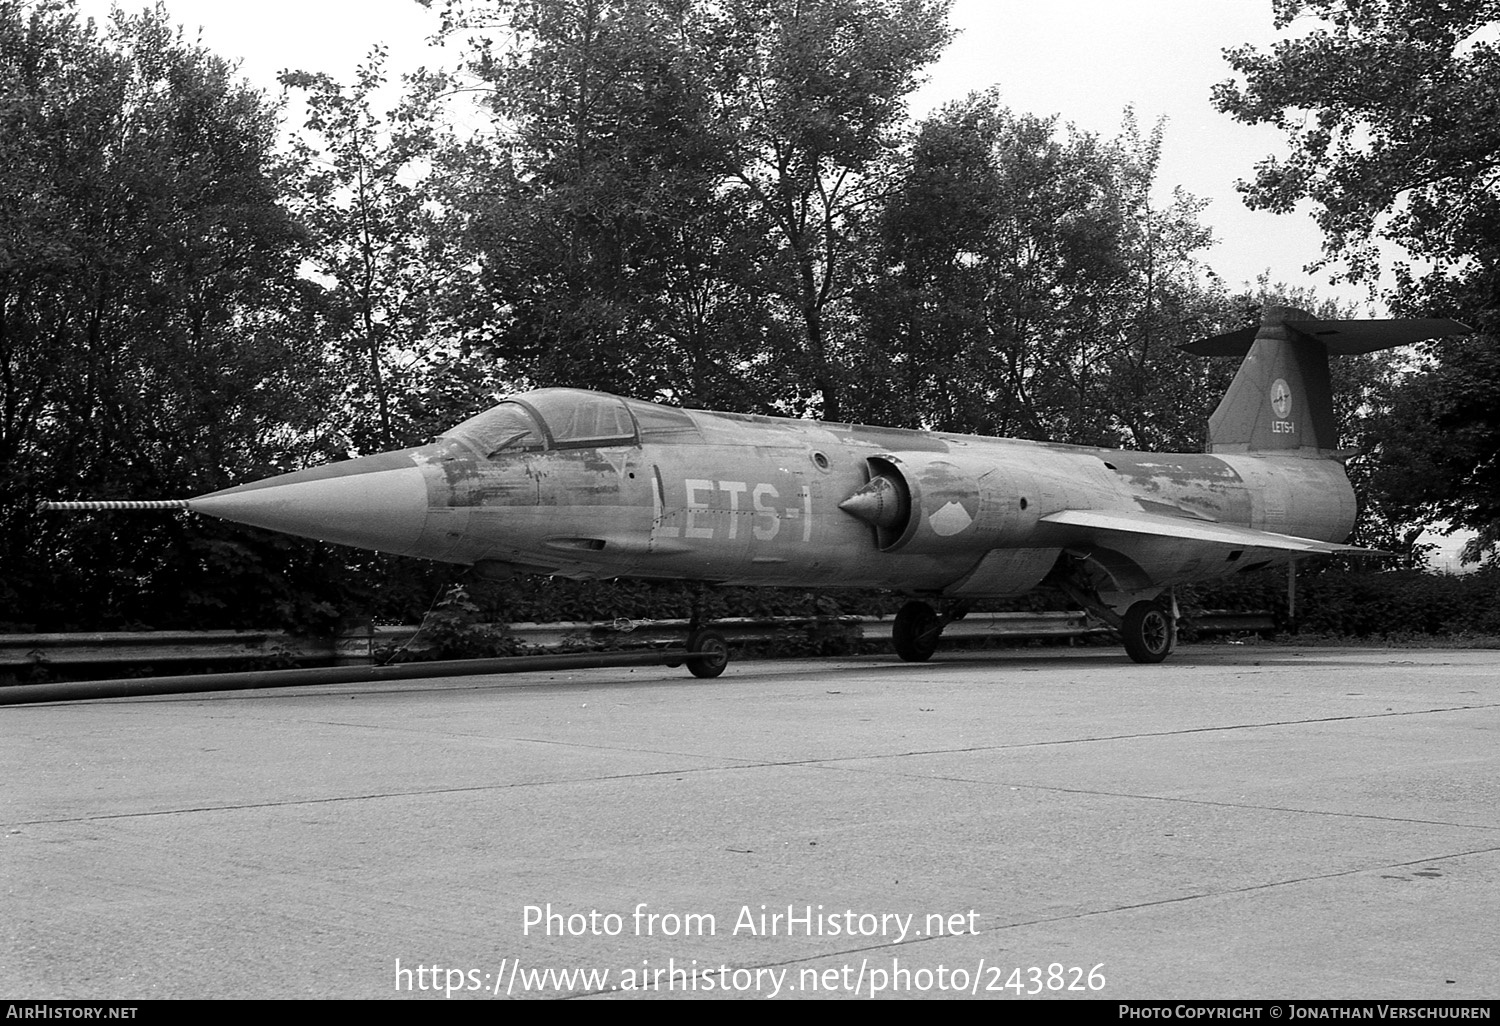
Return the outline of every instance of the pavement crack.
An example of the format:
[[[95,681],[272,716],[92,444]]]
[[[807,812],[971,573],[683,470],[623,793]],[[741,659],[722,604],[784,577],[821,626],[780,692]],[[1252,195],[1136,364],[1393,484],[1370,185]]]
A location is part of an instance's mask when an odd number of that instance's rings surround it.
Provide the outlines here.
[[[1385,870],[1399,869],[1474,856],[1500,853],[1500,845],[1448,853],[1395,863],[1385,863],[1323,873],[1309,874],[1242,886],[1206,891],[1197,894],[1185,895],[1055,916],[1040,917],[994,928],[994,932],[1047,923],[1079,920],[1099,916],[1221,897],[1265,891],[1307,883],[1337,879]]]
[[[1350,813],[1333,813],[1191,799],[1012,784],[961,777],[941,777],[837,765],[846,762],[903,759],[927,756],[977,753],[1233,731],[1500,708],[1500,702],[1426,709],[1185,728],[1172,730],[1001,744],[929,749],[900,752],[763,761],[740,760],[732,756],[657,751],[629,747],[525,737],[506,737],[497,739],[577,748],[664,755],[672,757],[727,761],[730,765],[696,766],[572,778],[380,792],[222,805],[207,805],[158,810],[14,821],[13,826],[86,822],[361,801],[582,784],[677,775],[800,767],[880,773],[924,779],[948,779],[957,782],[999,786],[1025,786],[1062,792],[1298,813],[1483,829],[1498,827]]]
[[[987,779],[953,775],[928,775],[871,767],[855,767],[827,765],[829,771],[877,774],[916,780],[931,780],[1062,794],[1128,799],[1252,811],[1261,811],[1336,818],[1361,819],[1383,822],[1450,827],[1459,829],[1500,830],[1500,824],[1471,823],[1397,816],[1300,808],[1245,802],[1239,802],[1083,788],[1072,788],[1053,785]]]
[[[1365,866],[1325,873],[1309,874],[1242,886],[1203,891],[1196,893],[1028,919],[961,934],[932,934],[893,944],[888,941],[843,948],[783,960],[727,965],[733,970],[775,969],[875,953],[891,954],[896,956],[914,946],[961,936],[1002,936],[1008,932],[1040,925],[1070,922],[1265,891],[1389,870],[1401,869],[1474,856],[1500,853],[1500,846],[1491,846],[1393,863]],[[565,1000],[593,997],[614,993],[608,989],[557,994],[557,998]],[[642,988],[649,991],[663,989],[658,985]]]
[[[979,745],[955,748],[926,750],[898,753],[896,757],[971,753],[1060,746],[1064,745],[1191,735],[1196,734],[1377,719],[1492,709],[1500,708],[1500,702],[1486,704],[1451,706],[1428,709],[1345,715],[1182,728],[1178,729],[1056,739],[1005,744]],[[829,762],[871,758],[873,756],[849,756],[833,759],[807,760],[811,762]]]
[[[116,820],[123,820],[204,813],[320,805],[388,799],[500,791],[514,789],[649,778],[736,767],[693,767],[657,770],[559,780],[526,781],[453,787],[387,791],[358,794],[219,805],[190,806],[177,808],[16,821],[10,826],[55,825]]]

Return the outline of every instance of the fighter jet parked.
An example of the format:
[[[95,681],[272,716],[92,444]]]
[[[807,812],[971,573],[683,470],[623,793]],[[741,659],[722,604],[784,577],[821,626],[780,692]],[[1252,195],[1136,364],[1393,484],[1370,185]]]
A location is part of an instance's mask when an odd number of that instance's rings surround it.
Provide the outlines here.
[[[1208,454],[1148,453],[933,432],[680,409],[593,392],[552,387],[515,395],[423,446],[313,468],[188,499],[157,503],[50,503],[49,508],[174,507],[323,541],[473,566],[486,573],[673,579],[740,585],[889,589],[911,597],[893,621],[894,649],[908,662],[929,659],[943,629],[977,599],[1018,597],[1042,585],[1056,586],[1119,631],[1130,658],[1150,664],[1168,656],[1176,635],[1175,585],[1229,576],[1308,555],[1364,550],[1343,544],[1355,521],[1355,499],[1336,440],[1327,356],[1360,353],[1470,330],[1450,320],[1328,321],[1291,308],[1269,308],[1260,326],[1186,345],[1195,354],[1245,357],[1211,421]],[[723,671],[728,650],[719,634],[700,629],[689,639],[692,672],[708,677]]]

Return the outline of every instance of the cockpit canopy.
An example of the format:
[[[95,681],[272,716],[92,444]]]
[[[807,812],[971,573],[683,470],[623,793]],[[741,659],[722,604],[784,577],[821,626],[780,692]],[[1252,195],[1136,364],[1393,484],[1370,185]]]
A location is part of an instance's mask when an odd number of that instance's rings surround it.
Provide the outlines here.
[[[500,453],[639,444],[643,440],[693,441],[699,438],[697,426],[690,414],[681,410],[595,392],[562,388],[546,388],[517,395],[449,430],[442,439],[460,442],[491,459]]]
[[[512,402],[504,402],[459,424],[441,436],[443,441],[458,441],[487,457],[493,457],[503,451],[523,452],[542,450],[545,446],[545,436],[531,414],[524,407]]]

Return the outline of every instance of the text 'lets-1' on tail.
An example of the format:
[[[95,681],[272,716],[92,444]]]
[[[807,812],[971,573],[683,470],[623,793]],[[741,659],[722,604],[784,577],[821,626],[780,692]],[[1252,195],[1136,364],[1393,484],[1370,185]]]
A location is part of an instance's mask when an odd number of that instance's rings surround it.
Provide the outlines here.
[[[1295,307],[1273,306],[1264,308],[1260,325],[1190,343],[1181,348],[1200,356],[1243,356],[1242,364],[1209,423],[1209,452],[1242,452],[1329,457],[1337,452],[1338,440],[1330,386],[1329,355],[1361,354],[1473,330],[1458,321],[1440,318],[1410,319],[1323,320]]]

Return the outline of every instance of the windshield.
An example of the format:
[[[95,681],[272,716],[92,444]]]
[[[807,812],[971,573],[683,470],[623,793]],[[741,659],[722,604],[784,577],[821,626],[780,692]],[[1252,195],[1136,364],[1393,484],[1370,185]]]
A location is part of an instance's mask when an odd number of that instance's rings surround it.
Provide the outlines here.
[[[456,426],[442,436],[446,440],[453,440],[463,443],[490,459],[503,451],[531,451],[543,449],[544,444],[542,434],[532,416],[524,407],[512,402],[505,402]]]

